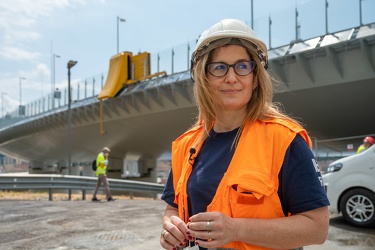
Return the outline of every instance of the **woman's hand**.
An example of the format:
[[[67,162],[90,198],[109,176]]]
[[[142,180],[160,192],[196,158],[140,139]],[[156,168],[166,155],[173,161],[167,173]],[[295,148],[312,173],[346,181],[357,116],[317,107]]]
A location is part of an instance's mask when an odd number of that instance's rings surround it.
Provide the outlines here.
[[[160,242],[161,246],[165,249],[170,250],[174,250],[178,247],[182,247],[188,242],[188,238],[186,234],[187,228],[187,224],[178,217],[178,213],[177,209],[169,205],[168,204],[164,214],[163,221],[163,229],[161,233]]]
[[[231,242],[237,241],[256,246],[274,249],[293,249],[302,246],[317,244],[323,244],[327,237],[329,225],[329,218],[328,207],[322,207],[295,215],[270,219],[248,218],[232,218],[219,212],[209,212],[197,214],[191,217],[187,225],[188,229],[186,235],[197,238],[196,243],[200,246],[207,248],[221,247]]]
[[[206,212],[204,213],[200,213],[190,217],[189,223],[187,225],[188,229],[186,233],[189,236],[196,238],[196,243],[200,246],[207,248],[211,248],[223,246],[229,243],[229,242],[236,241],[236,228],[234,223],[234,219],[219,212]]]

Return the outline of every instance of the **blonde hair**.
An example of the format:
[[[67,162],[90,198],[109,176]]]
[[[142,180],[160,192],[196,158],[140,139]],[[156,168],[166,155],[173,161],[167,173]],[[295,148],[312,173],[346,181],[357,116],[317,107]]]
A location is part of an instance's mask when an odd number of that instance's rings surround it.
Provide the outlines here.
[[[262,64],[258,56],[252,51],[243,45],[251,59],[255,61],[257,65],[253,72],[254,76],[253,81],[258,85],[253,91],[252,96],[247,105],[247,113],[238,131],[233,146],[238,142],[241,133],[246,123],[249,121],[253,123],[258,120],[265,120],[269,118],[278,118],[290,120],[298,124],[298,122],[282,112],[280,106],[272,101],[273,95],[273,89],[272,80],[269,74]],[[198,110],[198,117],[195,125],[202,125],[205,132],[197,143],[205,140],[218,117],[216,113],[214,101],[209,88],[209,81],[207,77],[206,65],[212,56],[212,54],[215,49],[213,49],[199,58],[193,66],[191,71],[194,82],[194,95]]]

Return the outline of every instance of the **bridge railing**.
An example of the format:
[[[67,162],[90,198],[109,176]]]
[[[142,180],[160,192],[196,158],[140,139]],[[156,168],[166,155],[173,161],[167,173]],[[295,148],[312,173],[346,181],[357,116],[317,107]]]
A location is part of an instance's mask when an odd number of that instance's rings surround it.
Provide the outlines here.
[[[40,175],[36,174],[18,175],[17,174],[11,175],[5,174],[7,175],[0,175],[0,190],[48,190],[49,194],[49,200],[53,201],[53,191],[69,190],[69,198],[70,200],[71,190],[78,190],[82,191],[82,199],[85,200],[86,192],[88,190],[94,190],[97,182],[97,177],[74,176],[62,175]],[[135,193],[148,194],[152,194],[155,198],[157,194],[161,194],[164,188],[164,185],[155,183],[108,178],[110,191],[126,192],[130,192],[131,196]]]

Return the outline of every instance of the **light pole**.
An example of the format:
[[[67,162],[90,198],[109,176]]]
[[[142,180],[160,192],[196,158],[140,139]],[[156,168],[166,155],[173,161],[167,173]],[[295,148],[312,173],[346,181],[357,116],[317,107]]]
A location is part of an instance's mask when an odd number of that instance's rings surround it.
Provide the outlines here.
[[[122,21],[120,22],[125,22],[126,20],[117,16],[117,55],[119,52],[119,22]]]
[[[20,87],[19,92],[19,99],[20,99],[19,103],[20,101],[19,106],[18,115],[21,116],[25,115],[25,110],[23,105],[22,107],[22,80],[26,80],[26,78],[24,77],[19,77],[19,83]]]
[[[22,80],[26,80],[26,78],[24,77],[19,77],[19,83],[20,87],[19,94],[20,104],[19,104],[21,107],[22,103]]]
[[[269,49],[273,48],[272,47],[271,44],[271,28],[272,24],[271,15],[269,17]]]
[[[71,143],[72,145],[71,138],[71,95],[70,76],[71,75],[70,70],[71,68],[76,65],[77,61],[74,61],[70,60],[67,65],[68,71],[68,173],[70,176],[71,172]]]
[[[254,24],[253,9],[253,0],[251,0],[251,29],[254,30]]]
[[[52,84],[51,88],[52,88],[51,98],[52,104],[52,109],[54,108],[55,104],[55,94],[54,96],[55,90],[55,71],[56,73],[55,66],[55,58],[60,58],[60,56],[55,54],[53,54],[53,65],[52,65],[53,67],[52,72],[53,70]]]
[[[2,97],[2,118],[4,118],[4,95],[6,95],[6,93],[4,92],[1,93]]]
[[[364,0],[359,0],[359,8],[360,22],[360,26],[364,25],[363,24],[362,19],[362,1]]]
[[[67,63],[68,73],[68,174],[71,175],[71,149],[72,145],[71,128],[71,93],[70,78],[71,72],[70,74],[70,69],[77,64],[77,61],[73,61],[71,60]],[[69,189],[69,200],[71,200],[71,189]]]
[[[326,30],[326,34],[328,34],[328,9],[329,5],[328,0],[325,0],[325,18]]]

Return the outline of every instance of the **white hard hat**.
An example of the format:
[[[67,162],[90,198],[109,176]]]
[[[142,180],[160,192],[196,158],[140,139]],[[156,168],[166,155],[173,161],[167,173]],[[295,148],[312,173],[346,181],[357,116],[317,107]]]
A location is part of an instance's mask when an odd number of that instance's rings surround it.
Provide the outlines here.
[[[105,147],[101,150],[104,152],[105,151],[110,152],[110,149],[107,147]]]
[[[267,68],[268,61],[267,48],[265,44],[261,40],[257,38],[253,30],[243,22],[239,20],[235,19],[224,19],[203,32],[199,38],[193,53],[192,56],[192,63],[195,64],[198,58],[209,51],[220,46],[222,46],[230,42],[232,38],[238,38],[243,46],[247,47],[253,51],[259,58],[265,68]],[[215,42],[219,40],[223,40],[220,43],[215,46]]]

